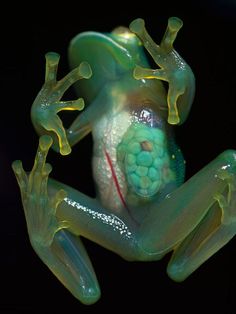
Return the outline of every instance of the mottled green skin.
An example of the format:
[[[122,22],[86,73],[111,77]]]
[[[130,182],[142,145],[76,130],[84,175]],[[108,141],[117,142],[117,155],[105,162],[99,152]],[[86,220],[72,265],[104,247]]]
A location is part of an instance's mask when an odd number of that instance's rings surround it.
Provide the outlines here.
[[[52,53],[47,54],[45,82],[34,102],[31,111],[32,121],[37,132],[41,135],[33,169],[28,175],[24,170],[20,161],[14,161],[13,168],[20,188],[30,241],[34,249],[42,260],[75,297],[85,304],[92,304],[100,298],[100,289],[92,265],[79,236],[85,237],[115,252],[127,260],[150,261],[161,259],[168,252],[173,251],[167,270],[168,274],[173,280],[182,281],[232,238],[236,232],[235,198],[236,184],[236,151],[225,151],[183,185],[185,167],[182,155],[174,140],[172,126],[185,122],[193,100],[194,90],[194,77],[190,68],[173,48],[173,43],[182,23],[177,17],[168,20],[168,28],[159,46],[155,44],[145,29],[143,20],[137,19],[131,23],[130,29],[119,28],[110,34],[87,32],[79,35],[72,40],[69,50],[69,58],[72,71],[60,81],[56,79],[59,55]],[[64,184],[48,178],[52,168],[46,161],[47,154],[51,146],[63,155],[70,154],[72,146],[92,131],[94,141],[93,170],[98,193],[95,200]],[[61,101],[63,94],[74,82],[79,96],[84,98],[86,104],[84,109],[66,131],[57,113],[62,110],[82,110],[85,104],[81,98],[74,101]],[[144,46],[151,55],[158,66],[157,70],[150,69],[144,51]],[[161,80],[168,81],[168,91],[163,87]]]

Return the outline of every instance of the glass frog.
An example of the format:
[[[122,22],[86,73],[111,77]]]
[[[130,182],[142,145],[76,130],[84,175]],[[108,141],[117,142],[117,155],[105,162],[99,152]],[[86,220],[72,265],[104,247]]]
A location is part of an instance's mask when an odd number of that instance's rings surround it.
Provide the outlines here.
[[[131,261],[151,261],[160,260],[166,253],[173,252],[167,268],[167,273],[174,281],[183,281],[204,262],[231,239],[236,234],[235,195],[236,152],[232,150],[227,150],[187,181],[184,182],[185,163],[180,150],[174,140],[173,127],[186,121],[194,97],[195,87],[195,80],[191,69],[173,47],[174,40],[183,22],[174,16],[169,19],[166,31],[159,45],[154,42],[148,33],[142,19],[135,19],[128,28],[120,26],[108,34],[93,32],[85,32],[78,35],[71,41],[69,49],[69,60],[72,71],[58,82],[57,77],[59,55],[55,53],[46,53],[46,72],[44,85],[33,103],[31,111],[32,121],[36,130],[40,136],[38,149],[32,170],[28,175],[24,170],[19,160],[12,164],[20,188],[30,241],[34,249],[41,259],[72,294],[85,304],[92,304],[100,298],[100,289],[92,265],[79,236],[87,238],[118,254],[125,259]],[[62,155],[68,155],[74,145],[90,132],[92,132],[94,146],[93,153],[93,173],[97,191],[97,197],[93,198],[49,177],[52,167],[46,161],[47,154],[51,146]],[[66,130],[58,113],[63,110],[77,110],[81,111],[70,127]],[[64,101],[61,97],[73,83],[80,98],[76,100]],[[153,60],[157,65],[157,69],[151,69],[149,63]],[[148,52],[152,58],[148,61]],[[162,81],[167,81],[166,87]]]

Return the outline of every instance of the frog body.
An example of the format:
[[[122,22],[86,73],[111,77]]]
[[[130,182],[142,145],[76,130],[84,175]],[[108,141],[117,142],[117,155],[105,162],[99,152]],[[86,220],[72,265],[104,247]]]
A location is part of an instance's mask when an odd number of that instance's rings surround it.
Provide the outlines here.
[[[100,290],[94,270],[80,238],[85,237],[115,252],[127,260],[156,261],[169,252],[173,253],[167,268],[168,275],[175,281],[182,281],[232,238],[236,232],[236,215],[235,211],[236,199],[236,152],[232,150],[226,151],[184,183],[185,162],[174,137],[174,128],[185,121],[189,113],[195,92],[195,80],[191,69],[173,47],[173,43],[179,30],[182,26],[182,21],[177,18],[169,18],[167,29],[159,46],[156,44],[147,32],[142,18],[131,22],[130,28],[118,27],[109,34],[86,32],[78,35],[71,42],[69,49],[69,60],[72,71],[58,82],[56,77],[59,60],[59,54],[49,52],[46,56],[46,69],[45,82],[31,108],[31,114],[33,125],[40,136],[38,149],[32,171],[27,175],[20,161],[14,161],[13,166],[20,188],[30,241],[34,249],[42,260],[73,295],[85,304],[92,304],[100,298]],[[97,191],[97,198],[91,198],[76,190],[49,177],[52,167],[45,161],[50,147],[63,155],[71,154],[71,148],[91,131],[93,138],[93,173]],[[77,110],[81,111],[70,127],[66,130],[58,114],[60,110]],[[74,83],[79,99],[66,101],[61,100],[64,93]],[[159,67],[154,70],[150,68],[145,51],[146,49]],[[167,90],[161,82],[165,80],[168,84]]]
[[[102,204],[117,213],[127,209],[135,215],[139,211],[143,212],[142,203],[147,207],[149,202],[153,201],[153,197],[160,199],[162,198],[156,194],[165,195],[176,187],[176,166],[171,159],[175,155],[175,151],[170,151],[167,137],[174,136],[165,120],[166,110],[166,92],[160,80],[155,82],[148,80],[137,81],[132,74],[134,64],[140,63],[144,66],[149,66],[143,47],[136,36],[126,28],[120,26],[110,34],[102,34],[94,32],[84,32],[71,41],[69,51],[72,67],[84,60],[91,64],[95,64],[93,71],[94,80],[83,81],[77,88],[80,93],[84,91],[83,98],[88,99],[87,91],[94,90],[96,106],[102,103],[103,109],[99,110],[100,115],[94,119],[91,128],[94,144],[93,173],[98,192],[98,196]],[[112,69],[104,70],[104,64],[99,60],[104,54],[109,56],[109,62],[113,63]],[[148,151],[147,147],[142,147],[142,142],[146,142],[153,146],[152,153]],[[113,58],[117,59],[121,50],[123,63],[115,63]],[[100,74],[103,73],[102,86],[97,92],[98,85],[97,80],[101,81]],[[145,155],[153,161],[148,165],[148,161],[141,160]],[[138,159],[129,166],[132,156]],[[181,171],[184,171],[184,159],[178,162],[182,163]],[[102,37],[103,45],[96,46]],[[177,149],[173,138],[169,141]],[[160,179],[151,181],[153,176],[160,177]],[[112,44],[117,51],[110,52]],[[118,156],[122,154],[123,149],[124,160]],[[90,57],[90,51],[94,52]],[[183,178],[184,174],[179,175]]]

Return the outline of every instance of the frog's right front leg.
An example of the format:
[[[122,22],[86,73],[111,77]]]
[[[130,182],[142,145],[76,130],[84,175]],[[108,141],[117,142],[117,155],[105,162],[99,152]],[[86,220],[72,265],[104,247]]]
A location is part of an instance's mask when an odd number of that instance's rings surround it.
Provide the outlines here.
[[[77,81],[84,78],[87,79],[91,77],[92,73],[90,66],[87,62],[83,62],[77,67],[70,72],[63,78],[57,82],[57,72],[60,56],[56,53],[50,52],[45,55],[46,59],[45,82],[35,100],[31,109],[31,116],[34,127],[39,135],[49,134],[53,139],[53,147],[63,155],[68,155],[71,151],[71,145],[68,141],[67,135],[62,122],[57,113],[63,110],[82,110],[84,107],[84,102],[82,98],[78,98],[77,100],[67,101],[62,101],[61,99],[66,90]]]

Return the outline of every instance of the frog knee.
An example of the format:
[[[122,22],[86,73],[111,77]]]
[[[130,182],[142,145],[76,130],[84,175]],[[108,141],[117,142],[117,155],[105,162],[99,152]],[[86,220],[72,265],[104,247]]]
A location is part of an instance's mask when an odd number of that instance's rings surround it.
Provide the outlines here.
[[[219,165],[218,166],[217,168],[221,171],[226,171],[227,173],[236,174],[236,150],[231,149],[227,149],[229,150],[226,150],[219,155],[214,162],[217,162],[215,163]]]
[[[161,258],[165,255],[158,252],[153,252],[153,250],[152,249],[147,247],[144,243],[142,239],[138,239],[140,240],[137,240],[135,251],[135,260],[138,261],[156,261],[161,259]]]
[[[226,161],[227,162],[231,165],[232,164],[236,164],[236,150],[231,149],[227,149],[229,150],[226,150],[219,155],[218,158],[219,158]]]

